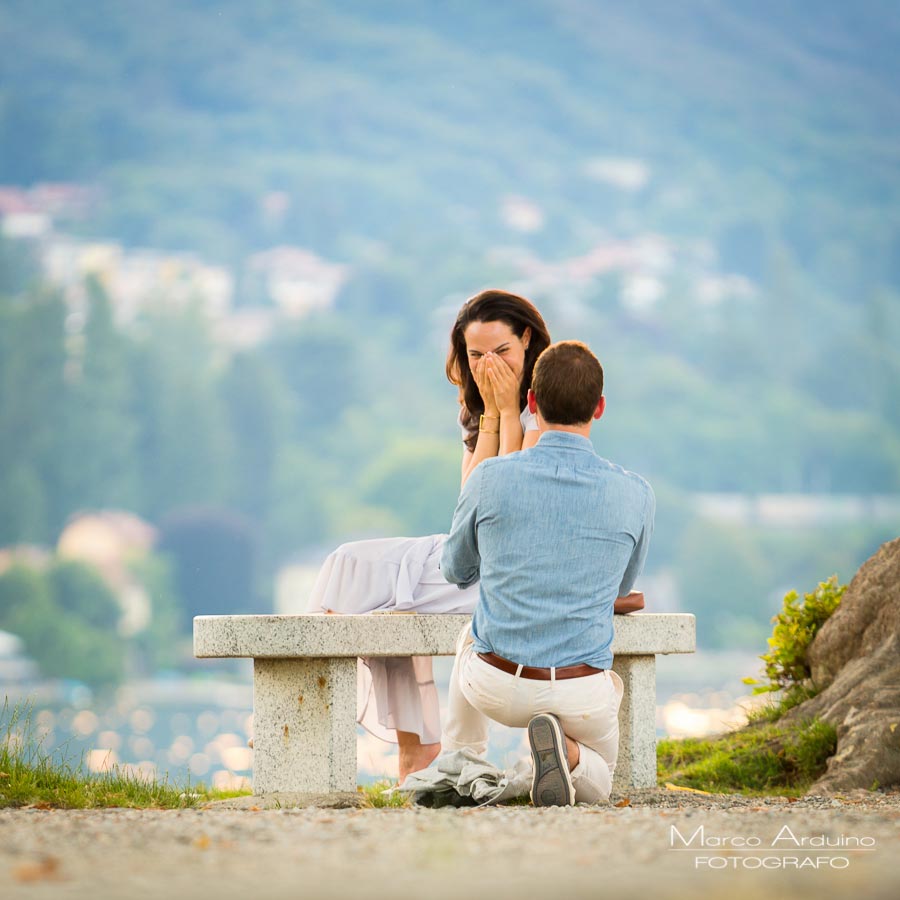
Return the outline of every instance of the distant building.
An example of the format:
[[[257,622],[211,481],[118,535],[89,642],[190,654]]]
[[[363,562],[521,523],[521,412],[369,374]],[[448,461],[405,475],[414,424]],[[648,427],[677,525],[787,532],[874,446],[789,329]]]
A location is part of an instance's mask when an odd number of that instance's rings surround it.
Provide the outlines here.
[[[115,241],[86,241],[54,231],[55,223],[86,218],[95,202],[96,190],[83,185],[67,183],[39,183],[27,189],[14,186],[0,186],[0,233],[10,238],[34,241],[44,277],[60,289],[71,314],[66,327],[73,336],[83,328],[87,312],[87,279],[96,278],[109,297],[117,325],[127,328],[149,310],[198,304],[209,318],[215,340],[227,348],[246,349],[267,340],[280,319],[298,319],[314,311],[331,307],[347,277],[347,266],[327,261],[304,247],[282,245],[250,256],[246,266],[247,282],[242,307],[234,308],[235,278],[229,269],[207,263],[195,254],[165,252],[150,248],[129,248]],[[264,195],[261,205],[268,222],[278,223],[290,207],[290,198],[281,191]]]
[[[83,219],[88,213],[93,202],[95,192],[86,186],[72,183],[39,183],[27,189],[14,186],[0,186],[0,232],[7,237],[17,239],[42,239],[51,234],[55,221]]]
[[[251,256],[249,263],[250,274],[261,279],[266,295],[286,318],[300,318],[315,310],[330,308],[347,276],[346,266],[328,262],[307,249],[293,246],[280,246]]]
[[[21,239],[38,239],[49,233],[52,227],[52,218],[36,206],[29,197],[26,191],[11,187],[0,187],[0,231],[6,238]]]
[[[516,287],[527,294],[546,295],[566,295],[572,298],[588,296],[595,285],[607,276],[616,275],[621,281],[620,304],[629,312],[644,315],[652,311],[666,289],[665,279],[674,265],[674,249],[667,239],[657,234],[646,233],[627,240],[608,239],[598,243],[581,255],[552,260],[543,259],[522,248],[497,248],[489,256],[498,263],[513,267],[523,279]]]
[[[74,313],[84,313],[86,301],[85,279],[90,276],[97,277],[109,295],[117,322],[121,325],[129,325],[147,308],[172,306],[183,307],[192,302],[198,302],[210,318],[216,320],[226,315],[231,307],[234,288],[233,276],[226,268],[208,265],[192,254],[170,254],[148,249],[130,250],[115,242],[84,242],[61,236],[55,236],[44,242],[42,260],[44,272],[50,280],[62,287],[68,304]]]
[[[0,548],[0,576],[14,565],[22,565],[28,568],[40,571],[48,566],[52,558],[52,552],[45,547],[31,544],[19,544]]]
[[[251,307],[244,307],[233,310],[227,315],[215,321],[213,328],[213,337],[218,344],[237,350],[246,350],[265,342],[273,332],[276,324],[277,312],[271,308]]]

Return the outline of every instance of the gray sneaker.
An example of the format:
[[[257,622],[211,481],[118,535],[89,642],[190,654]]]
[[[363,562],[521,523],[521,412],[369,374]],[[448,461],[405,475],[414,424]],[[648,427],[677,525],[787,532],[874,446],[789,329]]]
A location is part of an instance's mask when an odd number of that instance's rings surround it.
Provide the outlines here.
[[[574,805],[574,788],[569,771],[565,738],[559,720],[553,714],[539,714],[531,719],[528,726],[528,733],[534,766],[534,772],[531,793],[531,799],[534,806],[561,806]]]

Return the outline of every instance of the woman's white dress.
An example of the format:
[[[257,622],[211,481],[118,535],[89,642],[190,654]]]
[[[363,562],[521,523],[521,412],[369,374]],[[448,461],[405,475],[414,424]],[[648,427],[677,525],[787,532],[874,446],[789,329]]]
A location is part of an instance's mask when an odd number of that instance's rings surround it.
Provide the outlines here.
[[[380,610],[416,612],[426,614],[473,613],[479,594],[478,582],[463,590],[443,578],[439,565],[446,533],[416,538],[389,538],[359,541],[343,544],[327,557],[317,577],[308,605],[309,612],[331,612],[345,614],[365,614]],[[441,734],[438,694],[433,679],[431,657],[365,658],[359,668],[358,721],[376,736],[389,741],[396,741],[395,730],[417,733],[424,744],[438,742]],[[537,420],[526,408],[520,417],[524,431],[537,430]],[[463,428],[463,439],[469,435]]]

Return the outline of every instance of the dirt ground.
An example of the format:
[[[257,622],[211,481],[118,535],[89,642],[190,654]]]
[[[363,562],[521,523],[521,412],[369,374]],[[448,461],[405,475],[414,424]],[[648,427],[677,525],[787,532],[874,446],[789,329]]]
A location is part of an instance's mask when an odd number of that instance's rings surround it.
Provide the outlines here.
[[[730,900],[789,898],[896,900],[900,892],[900,796],[785,801],[651,792],[618,807],[445,809],[209,809],[173,811],[102,810],[72,811],[29,809],[0,811],[0,898],[59,898],[281,898],[454,898],[471,891],[473,896],[559,899],[587,897],[726,897]]]

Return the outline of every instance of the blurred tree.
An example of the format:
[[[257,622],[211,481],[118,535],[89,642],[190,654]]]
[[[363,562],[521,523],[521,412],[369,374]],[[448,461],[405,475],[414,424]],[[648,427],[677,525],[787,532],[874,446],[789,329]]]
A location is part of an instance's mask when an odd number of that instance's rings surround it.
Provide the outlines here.
[[[59,425],[63,417],[63,374],[66,356],[64,344],[65,308],[58,294],[35,289],[22,297],[0,303],[0,544],[25,540],[49,542],[67,513],[62,487],[61,468],[64,444]]]
[[[139,509],[152,518],[158,518],[170,510],[193,503],[221,503],[229,495],[233,468],[233,446],[216,381],[218,373],[205,318],[198,304],[180,312],[164,308],[149,314],[141,321],[131,360],[135,383],[135,407],[138,417],[137,457],[141,477],[142,497]]]
[[[112,687],[122,680],[125,669],[125,646],[112,627],[94,628],[78,614],[65,610],[54,594],[54,585],[50,578],[41,573],[22,566],[13,566],[0,576],[0,627],[21,637],[28,653],[37,663],[43,676],[76,679],[96,688]],[[79,595],[78,607],[89,605],[90,597]],[[86,580],[79,576],[79,587],[86,585]]]
[[[258,523],[262,523],[269,513],[276,459],[280,448],[285,442],[294,419],[292,399],[266,356],[260,352],[238,354],[233,358],[218,385],[234,447],[233,500],[238,509]]]
[[[414,536],[448,532],[459,493],[460,452],[454,444],[434,441],[411,440],[405,441],[398,437],[389,447],[362,475],[360,484],[364,500],[371,505],[393,511],[399,520],[404,534]]]
[[[364,340],[358,330],[348,328],[341,322],[329,317],[308,318],[274,339],[270,350],[276,369],[291,392],[297,418],[293,430],[294,435],[309,439],[311,433],[334,426],[347,407],[365,404],[366,377],[361,365],[359,344]]]
[[[189,642],[191,631],[187,630],[181,602],[176,589],[174,566],[168,558],[159,554],[152,554],[136,560],[130,566],[131,572],[147,593],[151,606],[151,617],[149,625],[133,637],[130,644],[135,653],[135,668],[138,673],[148,675],[164,669],[175,668],[182,660],[182,655],[190,655]]]
[[[57,560],[47,571],[45,576],[55,603],[61,610],[94,629],[116,635],[122,611],[118,601],[104,579],[91,567],[81,562],[70,560]]]
[[[31,241],[7,239],[0,233],[0,305],[4,304],[4,297],[15,297],[34,285],[39,280],[40,272],[35,246]]]
[[[135,465],[137,428],[134,412],[133,387],[129,365],[129,340],[116,329],[109,298],[99,279],[93,276],[87,279],[88,313],[80,352],[72,361],[72,375],[67,385],[64,424],[64,445],[65,501],[68,510],[110,507],[128,509],[138,509],[139,497],[138,471]]]
[[[51,532],[49,527],[50,519],[47,492],[35,466],[26,462],[16,462],[0,469],[0,544],[27,542],[36,543],[47,541]]]
[[[388,259],[374,259],[363,265],[355,267],[349,278],[343,286],[335,301],[335,311],[349,322],[353,322],[360,331],[373,329],[377,333],[397,343],[405,342],[422,328],[422,311],[417,306],[422,300],[416,296],[413,273],[407,270],[395,256]]]
[[[181,599],[183,627],[189,630],[194,616],[198,615],[255,612],[260,608],[256,571],[258,550],[256,533],[246,519],[228,510],[215,508],[193,507],[173,511],[161,521],[157,550],[170,558],[178,594]]]
[[[346,479],[342,485],[335,473],[320,456],[299,445],[281,447],[276,459],[270,489],[267,540],[268,552],[267,569],[307,546],[324,544],[332,534],[332,507],[344,504],[356,507],[360,498],[354,498]]]

